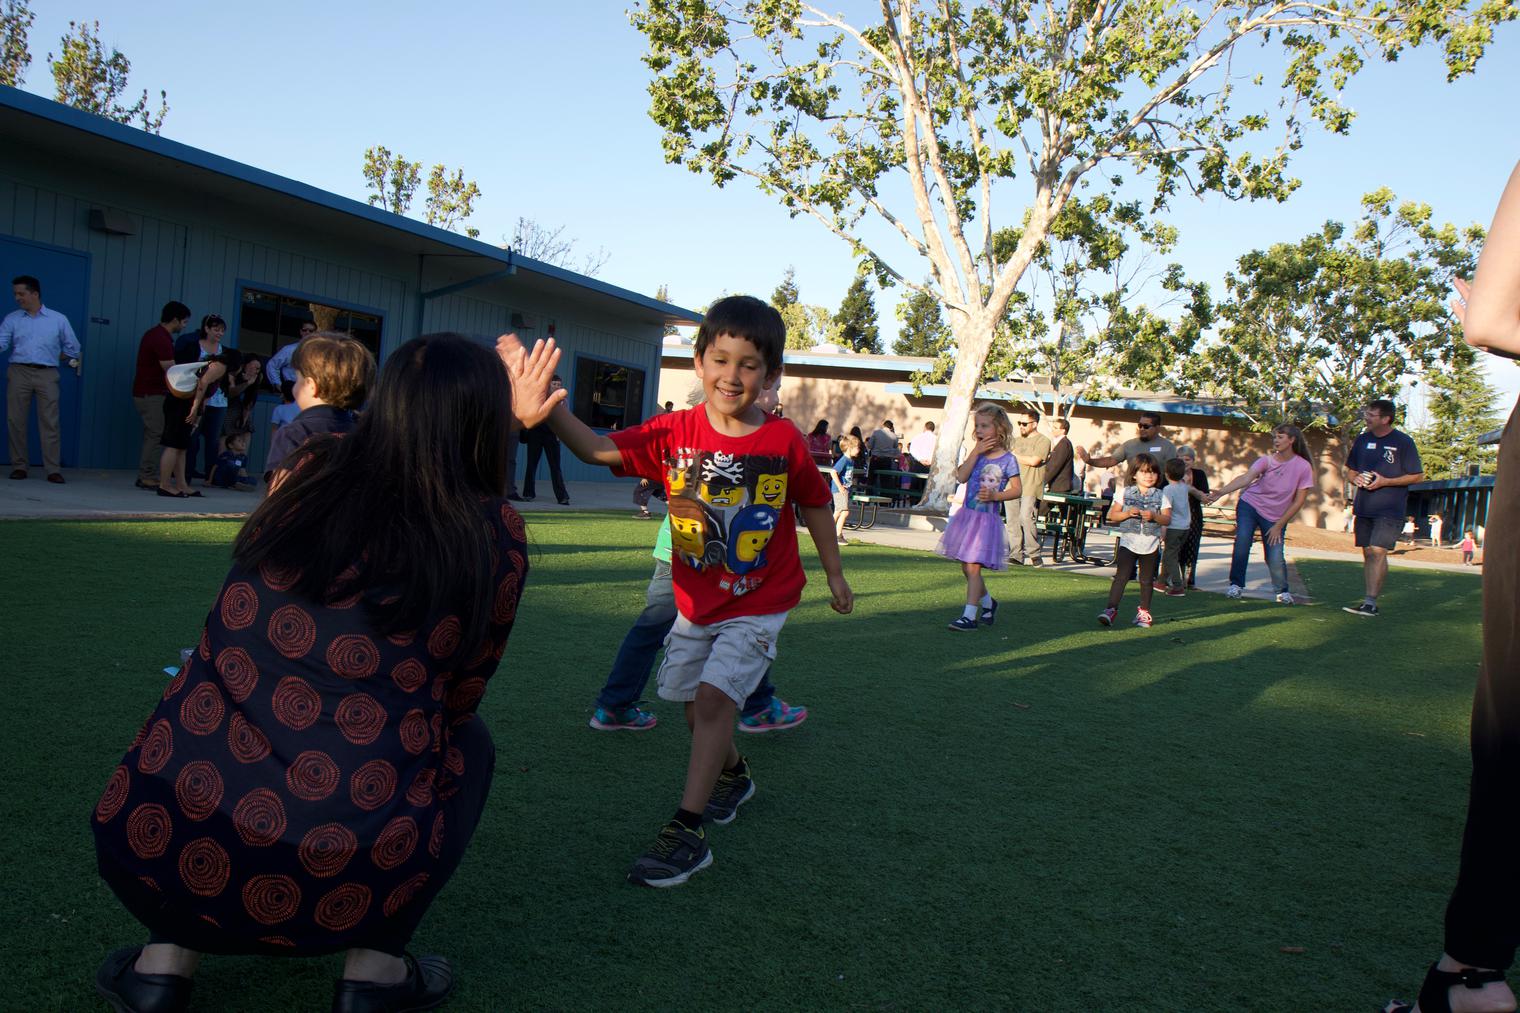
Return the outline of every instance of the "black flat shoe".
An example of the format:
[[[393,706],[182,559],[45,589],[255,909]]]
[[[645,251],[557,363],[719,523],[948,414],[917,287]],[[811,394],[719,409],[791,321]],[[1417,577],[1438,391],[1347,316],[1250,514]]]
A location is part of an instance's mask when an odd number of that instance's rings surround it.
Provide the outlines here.
[[[333,1013],[403,1013],[432,1009],[442,1004],[452,989],[454,976],[447,958],[435,955],[418,958],[406,952],[403,956],[408,969],[408,977],[401,983],[386,985],[341,979],[336,982],[332,1008]]]
[[[139,973],[133,967],[142,950],[141,946],[122,948],[112,951],[98,969],[95,982],[97,993],[118,1013],[177,1013],[188,1009],[193,980],[179,975]]]
[[[173,492],[166,490],[161,487],[156,487],[156,494],[161,497],[174,498],[186,498],[186,494],[184,493]]]
[[[202,491],[196,490],[181,495],[188,498],[202,498]]]

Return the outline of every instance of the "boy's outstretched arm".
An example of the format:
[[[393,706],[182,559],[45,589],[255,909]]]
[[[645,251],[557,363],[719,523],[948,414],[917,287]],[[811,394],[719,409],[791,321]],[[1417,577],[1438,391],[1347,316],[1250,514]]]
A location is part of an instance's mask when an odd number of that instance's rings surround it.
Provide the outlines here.
[[[826,574],[831,595],[831,607],[840,614],[849,614],[853,609],[853,592],[844,577],[831,508],[827,506],[808,507],[803,505],[800,509]]]
[[[514,333],[498,337],[497,350],[511,378],[513,414],[524,428],[531,428],[546,421],[565,445],[580,459],[588,463],[611,467],[622,465],[622,456],[612,440],[593,431],[570,412],[566,403],[568,392],[562,388],[551,391],[551,382],[561,354],[553,339],[536,341],[531,351],[525,348]]]

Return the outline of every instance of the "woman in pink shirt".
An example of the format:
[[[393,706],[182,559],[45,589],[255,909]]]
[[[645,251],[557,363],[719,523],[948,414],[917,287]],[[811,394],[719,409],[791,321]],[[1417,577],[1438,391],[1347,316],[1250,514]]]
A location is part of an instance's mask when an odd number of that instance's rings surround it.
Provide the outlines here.
[[[1244,587],[1247,563],[1255,534],[1261,530],[1265,558],[1278,603],[1293,604],[1294,599],[1289,591],[1284,554],[1284,529],[1301,509],[1314,482],[1313,469],[1306,442],[1299,427],[1281,424],[1272,432],[1273,453],[1257,459],[1246,473],[1227,484],[1207,499],[1211,503],[1230,493],[1244,489],[1237,507],[1235,537],[1227,597],[1240,598]]]

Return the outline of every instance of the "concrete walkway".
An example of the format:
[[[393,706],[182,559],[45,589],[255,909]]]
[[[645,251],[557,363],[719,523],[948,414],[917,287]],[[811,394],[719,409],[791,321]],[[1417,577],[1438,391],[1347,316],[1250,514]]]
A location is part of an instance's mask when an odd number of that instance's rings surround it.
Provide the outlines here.
[[[222,489],[201,489],[203,497],[186,499],[162,497],[135,487],[135,470],[64,470],[66,485],[46,483],[40,469],[34,469],[26,481],[0,479],[0,519],[94,519],[235,518],[245,516],[261,502],[262,492],[239,492]],[[539,482],[536,501],[516,504],[520,511],[608,510],[631,515],[637,511],[632,502],[633,481],[589,482],[566,482],[571,507],[558,506],[546,477]],[[650,509],[664,506],[655,501]]]
[[[183,500],[163,497],[134,488],[134,470],[65,470],[66,485],[46,483],[40,469],[34,469],[28,481],[0,480],[0,521],[20,519],[93,519],[239,518],[247,515],[260,501],[261,493],[206,488],[201,498]],[[536,501],[517,504],[521,512],[596,510],[631,516],[636,512],[632,499],[633,481],[566,482],[571,505],[563,508],[554,502],[547,480],[540,482]],[[849,541],[932,552],[946,521],[941,517],[911,516],[882,511],[881,522],[869,530],[846,530]],[[1229,539],[1205,536],[1201,547],[1197,575],[1198,590],[1223,594],[1227,588],[1232,543]],[[1296,598],[1312,603],[1292,561],[1295,557],[1360,561],[1360,554],[1294,548],[1290,542],[1288,549],[1290,587]],[[1245,597],[1261,599],[1274,597],[1258,544],[1247,566]],[[1047,553],[1045,566],[1064,572],[1084,573],[1106,580],[1112,579],[1112,568],[1069,562],[1054,565]],[[1476,569],[1455,564],[1402,561],[1391,557],[1389,565],[1476,573]],[[1096,533],[1089,538],[1089,548],[1103,556],[1112,556],[1112,542]],[[656,499],[650,506],[658,517],[665,506]]]

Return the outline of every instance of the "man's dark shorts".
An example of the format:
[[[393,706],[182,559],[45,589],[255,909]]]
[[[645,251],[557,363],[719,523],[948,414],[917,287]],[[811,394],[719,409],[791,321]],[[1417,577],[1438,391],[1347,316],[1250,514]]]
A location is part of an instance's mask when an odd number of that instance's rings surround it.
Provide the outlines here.
[[[1392,517],[1365,517],[1357,516],[1355,520],[1355,546],[1360,547],[1372,546],[1390,550],[1395,548],[1403,525],[1400,519]]]

